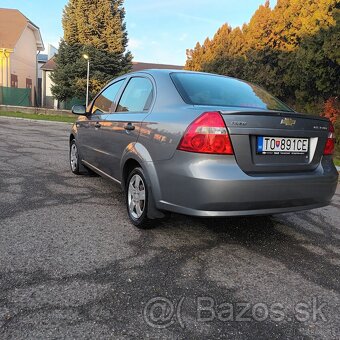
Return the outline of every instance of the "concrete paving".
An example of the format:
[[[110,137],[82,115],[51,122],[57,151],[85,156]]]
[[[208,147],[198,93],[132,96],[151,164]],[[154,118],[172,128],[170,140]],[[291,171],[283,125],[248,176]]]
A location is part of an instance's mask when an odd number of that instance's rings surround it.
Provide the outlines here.
[[[175,215],[152,230],[140,231],[129,223],[120,187],[99,177],[75,176],[70,172],[68,162],[68,135],[71,125],[0,118],[0,339],[203,339],[339,339],[340,329],[340,192],[339,188],[330,206],[320,209],[271,217],[212,219],[201,219]]]

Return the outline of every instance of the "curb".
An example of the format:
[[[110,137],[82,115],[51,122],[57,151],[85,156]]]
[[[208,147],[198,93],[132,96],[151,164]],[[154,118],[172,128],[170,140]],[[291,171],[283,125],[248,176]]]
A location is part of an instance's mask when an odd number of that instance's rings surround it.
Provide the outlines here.
[[[68,122],[64,122],[48,120],[44,120],[34,119],[18,117],[2,116],[0,116],[0,119],[4,118],[5,119],[21,120],[35,122],[49,123],[66,124],[73,125],[73,123]]]
[[[5,105],[1,104],[0,107],[0,113],[1,111],[14,112],[18,112],[30,114],[34,114],[57,115],[69,115],[71,114],[71,110],[51,109],[39,107],[32,106],[28,107],[22,106],[9,105]]]

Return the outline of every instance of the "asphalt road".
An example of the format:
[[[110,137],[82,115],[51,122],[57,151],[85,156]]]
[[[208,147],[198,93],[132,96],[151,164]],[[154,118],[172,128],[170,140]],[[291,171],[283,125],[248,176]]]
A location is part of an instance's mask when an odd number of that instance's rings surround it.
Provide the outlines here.
[[[70,172],[68,164],[68,133],[70,126],[66,124],[0,118],[0,339],[50,339],[54,338],[125,339],[340,339],[340,191],[338,190],[330,206],[312,211],[282,215],[271,218],[260,217],[254,218],[201,219],[175,215],[152,230],[140,231],[129,224],[121,190],[118,186],[99,177],[75,176]]]

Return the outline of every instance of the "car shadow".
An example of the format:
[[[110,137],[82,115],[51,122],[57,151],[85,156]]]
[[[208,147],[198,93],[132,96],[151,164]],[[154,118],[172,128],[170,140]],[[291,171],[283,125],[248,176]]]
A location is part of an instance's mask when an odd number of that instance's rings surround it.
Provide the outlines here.
[[[207,236],[216,235],[216,243],[237,244],[265,257],[280,262],[293,271],[301,275],[306,279],[328,289],[340,291],[340,230],[328,221],[318,210],[268,216],[235,217],[225,218],[196,218],[173,214],[170,224],[165,222],[158,226],[162,228],[170,228],[169,233],[173,227],[180,225],[184,222],[189,225],[202,227]]]

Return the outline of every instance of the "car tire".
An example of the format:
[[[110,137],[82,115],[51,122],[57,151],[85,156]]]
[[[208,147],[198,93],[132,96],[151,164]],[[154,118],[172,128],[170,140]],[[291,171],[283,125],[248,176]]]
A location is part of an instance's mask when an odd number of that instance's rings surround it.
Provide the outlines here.
[[[149,229],[153,227],[152,221],[147,216],[148,203],[149,195],[149,191],[146,182],[144,173],[142,168],[138,167],[132,170],[129,175],[126,184],[125,195],[127,210],[129,218],[133,225],[141,229]]]
[[[70,150],[69,155],[70,167],[73,174],[79,175],[81,174],[80,169],[80,160],[78,148],[76,142],[74,138],[70,143]]]

